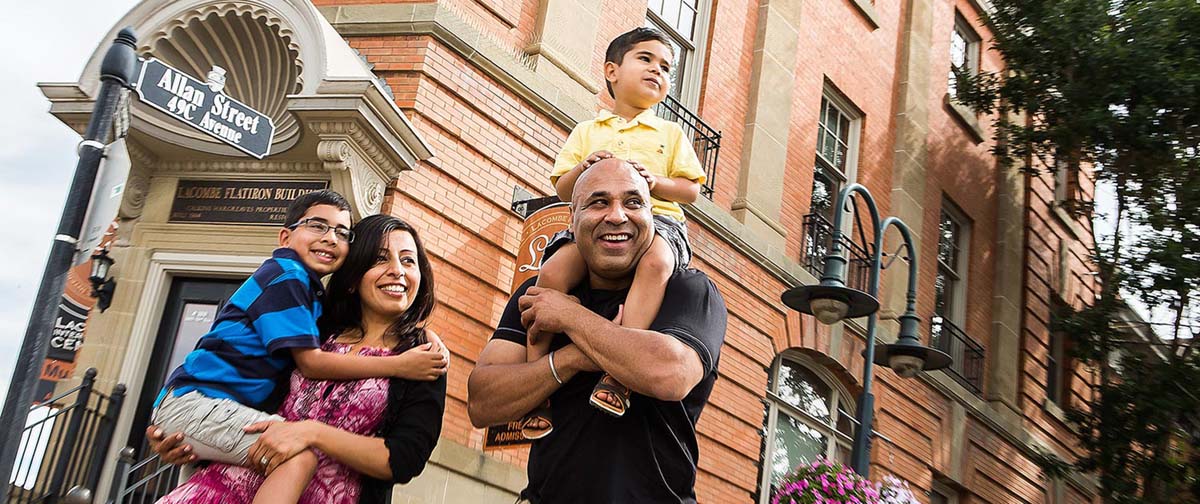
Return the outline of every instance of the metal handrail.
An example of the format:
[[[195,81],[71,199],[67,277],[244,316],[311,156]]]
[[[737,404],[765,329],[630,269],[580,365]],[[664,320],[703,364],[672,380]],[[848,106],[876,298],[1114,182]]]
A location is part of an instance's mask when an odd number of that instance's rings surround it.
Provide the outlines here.
[[[50,502],[65,498],[71,489],[77,489],[77,493],[97,487],[100,475],[99,469],[112,437],[114,426],[123,404],[126,387],[118,384],[109,396],[94,390],[96,371],[93,367],[85,372],[80,384],[32,408],[31,412],[41,408],[51,408],[55,410],[23,427],[14,474],[10,476],[9,503]],[[72,400],[58,404],[72,394],[76,394]]]
[[[935,348],[948,354],[953,358],[953,365],[943,370],[953,379],[976,395],[981,395],[983,383],[983,372],[986,354],[985,348],[968,335],[955,324],[936,314],[930,320],[930,345]]]
[[[690,141],[701,164],[705,173],[706,181],[701,188],[701,194],[711,200],[713,196],[714,189],[715,173],[720,148],[721,132],[714,129],[672,96],[667,95],[665,99],[655,106],[655,113],[660,117],[679,123]]]
[[[832,248],[835,227],[821,214],[813,213],[804,216],[802,223],[804,239],[799,262],[816,277],[821,278],[825,258]],[[842,245],[847,254],[848,262],[846,286],[866,292],[869,277],[871,253],[862,245],[853,241],[847,236],[843,236]]]

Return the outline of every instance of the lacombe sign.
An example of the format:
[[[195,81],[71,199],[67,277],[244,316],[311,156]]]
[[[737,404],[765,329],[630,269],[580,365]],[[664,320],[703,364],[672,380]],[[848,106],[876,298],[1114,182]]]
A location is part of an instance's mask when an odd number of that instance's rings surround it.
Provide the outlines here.
[[[261,159],[268,155],[275,128],[269,117],[221,92],[224,85],[224,71],[217,66],[209,75],[208,82],[202,82],[156,59],[142,61],[136,89],[141,101],[214,137],[252,156]]]

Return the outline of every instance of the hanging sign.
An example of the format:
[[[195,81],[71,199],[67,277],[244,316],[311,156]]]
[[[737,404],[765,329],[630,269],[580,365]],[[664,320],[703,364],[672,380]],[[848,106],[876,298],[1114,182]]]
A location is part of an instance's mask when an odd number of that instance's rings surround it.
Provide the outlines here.
[[[217,139],[259,159],[266,157],[269,153],[275,128],[270,117],[223,93],[224,79],[224,70],[217,67],[210,73],[208,82],[201,81],[154,58],[142,62],[136,88],[141,101]]]

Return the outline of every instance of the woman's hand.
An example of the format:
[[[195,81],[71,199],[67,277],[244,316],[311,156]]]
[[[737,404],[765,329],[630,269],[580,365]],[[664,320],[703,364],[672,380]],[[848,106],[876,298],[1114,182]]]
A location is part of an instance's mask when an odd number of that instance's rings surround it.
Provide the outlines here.
[[[147,428],[146,433],[151,450],[158,454],[163,462],[174,465],[180,465],[196,461],[197,457],[193,454],[191,445],[183,443],[184,434],[178,433],[168,436],[157,426],[152,425]]]
[[[247,466],[268,475],[281,464],[310,447],[315,443],[319,428],[324,424],[307,420],[298,422],[265,421],[252,424],[243,428],[246,433],[261,433],[258,440],[248,449]]]
[[[430,342],[410,349],[397,356],[383,358],[393,359],[397,363],[393,377],[417,381],[434,381],[446,373],[448,364],[448,360],[441,350],[434,350],[434,343]]]

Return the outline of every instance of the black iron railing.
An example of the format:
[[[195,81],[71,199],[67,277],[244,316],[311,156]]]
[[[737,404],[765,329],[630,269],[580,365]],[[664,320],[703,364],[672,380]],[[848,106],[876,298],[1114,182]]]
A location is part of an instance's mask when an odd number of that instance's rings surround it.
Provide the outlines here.
[[[975,341],[953,323],[935,314],[931,319],[930,335],[931,339],[931,346],[950,355],[953,360],[952,366],[943,370],[953,379],[977,395],[981,394],[982,390],[985,353],[984,347]]]
[[[149,457],[135,462],[135,450],[131,447],[126,447],[120,453],[108,504],[149,504],[154,503],[174,489],[179,481],[180,467],[162,462],[157,455],[150,452],[144,441],[142,453],[151,453]]]
[[[111,395],[105,395],[94,390],[96,370],[92,368],[85,372],[81,384],[31,408],[17,453],[14,474],[9,477],[11,487],[9,503],[55,502],[65,496],[72,487],[96,489],[104,459],[111,442],[114,426],[124,401],[125,385],[115,385]]]
[[[822,275],[825,257],[832,248],[834,232],[834,226],[822,215],[813,213],[804,216],[803,222],[804,242],[801,252],[800,263],[811,273],[819,279]],[[843,235],[842,239],[843,249],[847,253],[848,264],[846,281],[848,286],[867,292],[870,268],[870,254],[866,248]]]
[[[701,194],[711,200],[713,195],[716,166],[720,147],[721,133],[711,127],[672,96],[667,95],[665,100],[655,106],[655,112],[659,117],[679,123],[692,144],[706,175],[706,181],[701,190]]]

